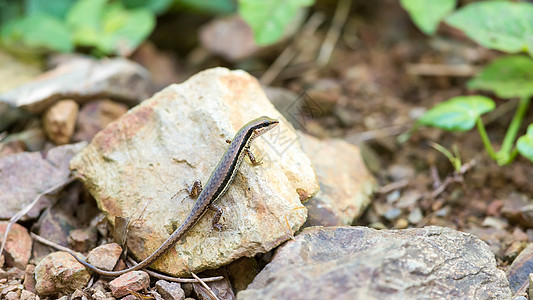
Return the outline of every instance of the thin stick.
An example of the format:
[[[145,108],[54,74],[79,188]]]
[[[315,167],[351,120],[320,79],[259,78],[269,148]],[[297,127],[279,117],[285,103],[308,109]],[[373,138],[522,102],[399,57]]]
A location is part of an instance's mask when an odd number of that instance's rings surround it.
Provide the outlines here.
[[[30,234],[33,239],[43,244],[51,247],[57,250],[63,251],[71,253],[73,252],[82,257],[85,259],[85,256],[80,253],[63,246],[55,243],[44,238],[39,235],[36,234],[32,232]]]
[[[318,56],[317,60],[317,64],[320,68],[326,66],[329,60],[334,49],[343,27],[345,23],[349,13],[352,0],[339,0],[336,9],[330,28],[323,43]]]
[[[158,272],[153,271],[145,269],[143,270],[149,274],[149,275],[159,279],[161,279],[174,282],[187,283],[199,283],[200,281],[196,279],[184,278],[174,277],[158,273]],[[201,278],[201,281],[207,282],[211,282],[221,280],[225,278],[222,276],[217,276],[213,277]],[[133,265],[137,264],[137,262],[130,257],[127,257],[129,263]]]
[[[320,12],[315,12],[310,18],[307,22],[302,29],[302,33],[300,37],[290,45],[286,47],[274,62],[264,73],[259,80],[262,85],[269,85],[281,72],[296,56],[298,54],[298,50],[303,41],[313,35],[317,28],[321,25],[325,18],[324,14]]]
[[[459,77],[472,77],[478,73],[478,68],[470,65],[455,65],[433,64],[408,64],[406,72],[411,75],[424,76],[436,76]]]
[[[65,181],[57,184],[40,193],[35,197],[33,201],[16,214],[11,218],[5,232],[3,241],[0,247],[0,256],[2,255],[5,244],[7,240],[8,235],[13,224],[15,223],[23,216],[31,210],[37,203],[41,197],[47,194],[51,193],[57,189],[62,187],[74,181],[74,177],[70,177]]]
[[[200,278],[195,274],[192,272],[190,272],[193,277],[199,281],[200,285],[202,285],[207,291],[207,292],[213,300],[214,299],[219,300],[217,296],[216,296],[208,285]]]

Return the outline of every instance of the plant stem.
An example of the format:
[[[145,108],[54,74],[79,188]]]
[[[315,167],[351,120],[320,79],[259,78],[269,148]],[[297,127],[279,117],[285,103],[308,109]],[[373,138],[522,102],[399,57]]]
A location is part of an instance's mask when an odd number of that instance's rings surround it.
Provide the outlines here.
[[[503,141],[502,146],[498,154],[509,157],[511,156],[510,153],[517,135],[530,102],[530,97],[522,97],[519,101],[519,103],[512,120],[507,131]]]
[[[486,131],[483,123],[480,117],[478,117],[476,121],[476,124],[486,150],[491,158],[495,160],[497,159],[497,156],[492,146],[489,138]]]

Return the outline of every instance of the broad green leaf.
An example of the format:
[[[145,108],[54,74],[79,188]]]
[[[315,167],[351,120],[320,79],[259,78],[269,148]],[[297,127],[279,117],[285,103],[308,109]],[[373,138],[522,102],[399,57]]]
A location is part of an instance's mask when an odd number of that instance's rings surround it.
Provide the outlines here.
[[[448,24],[461,30],[469,37],[485,47],[511,53],[526,51],[533,56],[533,4],[526,2],[494,1],[484,1],[472,3],[457,11],[445,20]]]
[[[156,14],[160,14],[166,11],[168,8],[175,0],[121,0],[125,8],[130,9],[142,8],[147,9],[151,11]],[[203,0],[198,2],[204,2]],[[212,0],[210,1],[217,2]]]
[[[62,23],[57,19],[48,15],[39,13],[30,15],[19,19],[14,20],[3,26],[0,32],[0,38],[3,44],[15,51],[27,50],[40,51],[53,51],[68,52],[72,51],[74,47],[68,31]]]
[[[108,7],[102,21],[102,29],[103,36],[99,45],[101,50],[108,52],[113,52],[120,55],[126,56],[136,49],[141,42],[149,36],[155,26],[155,17],[151,11],[143,8],[128,10],[124,9],[120,3],[111,3]]]
[[[533,59],[529,57],[520,55],[515,55],[511,56],[505,56],[494,60],[476,75],[477,76],[468,82],[468,89],[486,90],[494,92],[498,96],[502,98],[525,97],[529,97],[533,96]]]
[[[83,37],[77,36],[79,31],[88,32],[98,32],[100,25],[102,17],[107,0],[78,0],[75,5],[71,8],[66,17],[66,23],[70,28],[75,35],[76,42],[78,39],[83,40]]]
[[[265,45],[273,43],[280,39],[284,32],[286,25],[295,18],[299,9],[313,4],[315,0],[239,0],[239,11],[242,18],[249,24],[253,31],[255,40],[260,45]]]
[[[72,31],[72,35],[74,40],[77,45],[90,46],[95,47],[100,53],[113,53],[125,56],[129,55],[151,32],[155,25],[155,16],[148,8],[125,9],[121,2],[113,2],[109,3],[105,0],[80,0],[67,16],[67,21]]]
[[[59,19],[64,19],[68,11],[73,5],[77,1],[75,0],[26,0],[26,12],[29,16],[34,13],[44,13],[55,17]]]
[[[418,121],[422,125],[432,126],[451,131],[464,131],[472,129],[475,125],[477,118],[486,113],[493,110],[496,107],[494,101],[489,98],[482,96],[459,96],[438,104],[423,115]]]
[[[428,35],[433,35],[437,29],[440,22],[445,16],[451,12],[456,5],[457,0],[401,0],[401,5],[409,14],[412,20],[421,31]]]
[[[530,124],[527,129],[527,133],[518,139],[516,144],[518,152],[525,157],[532,161],[533,161],[533,124]]]

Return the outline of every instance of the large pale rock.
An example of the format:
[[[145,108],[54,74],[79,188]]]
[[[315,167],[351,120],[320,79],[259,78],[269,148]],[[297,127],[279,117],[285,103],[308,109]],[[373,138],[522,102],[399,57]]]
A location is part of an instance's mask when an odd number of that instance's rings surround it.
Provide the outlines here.
[[[309,209],[309,215],[306,225],[322,226],[351,225],[355,219],[360,216],[369,203],[371,195],[376,186],[376,181],[366,167],[357,147],[339,139],[320,140],[309,135],[302,133],[300,141],[303,149],[311,159],[320,184],[320,192],[304,205]]]
[[[432,226],[419,229],[395,230],[378,230],[362,227],[313,227],[304,229],[294,240],[287,243],[278,249],[271,263],[264,268],[246,290],[238,293],[237,299],[436,299],[510,299],[511,293],[507,280],[503,271],[496,268],[495,258],[485,243],[475,236],[446,228]]]
[[[36,114],[40,113],[46,109],[52,104],[61,99],[70,98],[80,102],[87,99],[102,98],[115,98],[135,104],[148,96],[151,89],[150,75],[146,70],[134,62],[121,58],[97,61],[89,59],[76,59],[60,65],[54,69],[42,74],[30,82],[8,91],[0,95],[0,101]]]
[[[0,159],[0,202],[3,206],[0,210],[0,219],[9,219],[26,206],[40,193],[53,186],[66,181],[70,174],[68,167],[69,162],[71,158],[87,145],[86,141],[81,143],[65,145],[53,148],[48,151],[45,158],[40,152],[27,152],[17,153]],[[45,196],[21,219],[26,220],[37,217],[43,208],[49,205],[49,199]]]
[[[231,139],[240,127],[249,121],[263,115],[280,119],[280,125],[253,142],[252,151],[264,160],[262,165],[254,167],[246,160],[241,166],[233,184],[218,204],[224,211],[222,223],[228,228],[220,233],[210,232],[213,213],[209,211],[184,239],[151,267],[175,275],[185,275],[188,269],[194,272],[209,268],[216,268],[243,256],[251,257],[258,253],[268,251],[288,239],[306,220],[306,211],[301,204],[317,192],[318,184],[309,160],[299,147],[295,131],[265,97],[256,79],[244,72],[217,68],[199,73],[184,83],[170,86],[132,110],[97,134],[88,148],[73,159],[71,167],[86,185],[111,223],[116,216],[137,218],[150,201],[140,221],[134,223],[129,232],[128,247],[138,259],[145,258],[164,242],[189,213],[194,203],[191,199],[180,200],[183,194],[171,199],[176,192],[197,179],[206,182],[227,147],[225,139]]]

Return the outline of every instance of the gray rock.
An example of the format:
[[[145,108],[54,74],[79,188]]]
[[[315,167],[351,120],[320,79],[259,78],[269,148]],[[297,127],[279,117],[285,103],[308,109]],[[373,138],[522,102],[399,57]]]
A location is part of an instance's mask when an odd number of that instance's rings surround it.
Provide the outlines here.
[[[302,133],[300,137],[300,142],[304,151],[311,158],[320,186],[320,192],[304,205],[309,209],[309,216],[305,226],[319,226],[351,225],[356,218],[360,216],[370,202],[370,196],[376,186],[376,181],[367,169],[360,155],[359,149],[355,146],[338,139],[320,140],[306,134]]]
[[[97,61],[89,59],[75,59],[59,66],[37,77],[32,81],[4,93],[0,95],[0,101],[25,110],[35,114],[39,114],[60,99],[70,98],[80,102],[84,100],[98,98],[112,98],[122,100],[134,105],[149,96],[151,85],[149,73],[139,65],[124,58],[115,58],[106,60]]]
[[[43,259],[35,268],[36,290],[38,294],[45,295],[56,294],[60,292],[64,293],[68,291],[73,291],[77,289],[82,289],[88,282],[91,276],[83,265],[78,262],[73,256],[66,252],[54,252]]]
[[[170,282],[163,280],[158,280],[155,285],[159,294],[161,295],[164,300],[181,300],[185,299],[185,294],[182,288],[181,287],[180,283],[174,282]]]
[[[256,79],[244,72],[217,68],[199,73],[182,84],[170,86],[110,124],[96,135],[89,147],[73,159],[71,167],[88,188],[112,224],[117,216],[137,218],[146,206],[142,219],[134,223],[128,232],[128,249],[138,259],[145,258],[164,242],[189,213],[195,202],[181,194],[172,199],[176,192],[198,179],[205,183],[227,147],[225,139],[231,139],[239,128],[251,120],[263,115],[280,119],[280,125],[252,143],[252,151],[264,164],[253,168],[246,158],[227,193],[218,204],[225,212],[221,222],[228,228],[219,233],[211,232],[212,212],[207,212],[195,227],[162,258],[151,266],[155,269],[178,276],[204,269],[215,269],[238,258],[268,251],[290,238],[291,233],[301,227],[307,215],[301,204],[317,192],[318,184],[309,159],[301,150],[294,130],[265,97]]]
[[[507,271],[507,277],[509,281],[511,289],[515,293],[520,290],[524,290],[528,287],[529,283],[529,274],[533,273],[533,244],[529,244],[525,249],[520,252]]]
[[[433,226],[419,229],[387,230],[379,231],[363,227],[317,227],[307,228],[292,241],[288,242],[278,249],[271,263],[265,267],[246,290],[238,293],[237,298],[242,300],[249,299],[510,299],[511,293],[504,272],[496,268],[496,262],[487,245],[475,236],[450,229]]]
[[[71,158],[88,144],[83,142],[81,143],[73,144],[56,147],[49,150],[45,158],[38,152],[25,152],[13,154],[6,157],[0,158],[0,198],[0,202],[3,206],[0,212],[0,219],[9,219],[23,208],[33,201],[38,194],[53,186],[65,181],[70,175],[68,164]],[[42,197],[38,203],[21,219],[24,220],[35,218],[39,215],[40,211],[50,203],[48,197]]]

